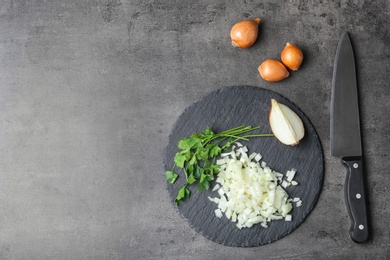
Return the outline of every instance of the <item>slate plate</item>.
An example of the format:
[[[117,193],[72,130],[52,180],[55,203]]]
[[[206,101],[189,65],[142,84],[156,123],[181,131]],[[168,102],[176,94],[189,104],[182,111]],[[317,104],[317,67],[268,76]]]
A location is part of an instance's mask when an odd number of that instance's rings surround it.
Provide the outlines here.
[[[282,144],[275,137],[265,137],[255,138],[242,143],[248,147],[249,153],[256,152],[262,154],[263,160],[273,169],[284,174],[292,168],[298,169],[294,179],[300,184],[296,186],[290,186],[286,190],[291,198],[298,197],[303,201],[302,207],[295,207],[291,213],[294,219],[290,222],[280,220],[270,222],[268,228],[264,228],[258,224],[248,229],[239,229],[227,217],[217,218],[213,214],[218,205],[208,200],[207,196],[218,197],[217,193],[207,189],[201,193],[197,192],[196,186],[190,186],[191,197],[180,204],[178,207],[174,204],[183,218],[187,220],[190,226],[207,238],[215,242],[229,246],[246,247],[264,245],[275,241],[291,233],[305,220],[315,206],[322,188],[324,169],[323,153],[319,138],[311,122],[297,106],[277,93],[257,87],[243,86],[235,86],[220,89],[211,93],[197,101],[186,109],[173,126],[165,152],[163,161],[165,170],[172,170],[174,154],[178,151],[177,145],[180,139],[187,137],[196,132],[200,132],[210,126],[214,132],[218,132],[241,125],[262,126],[256,133],[271,133],[268,121],[268,116],[272,98],[288,106],[300,116],[305,126],[305,136],[298,145],[293,147]],[[167,190],[173,202],[178,190],[186,182],[182,174],[174,185],[167,183]]]

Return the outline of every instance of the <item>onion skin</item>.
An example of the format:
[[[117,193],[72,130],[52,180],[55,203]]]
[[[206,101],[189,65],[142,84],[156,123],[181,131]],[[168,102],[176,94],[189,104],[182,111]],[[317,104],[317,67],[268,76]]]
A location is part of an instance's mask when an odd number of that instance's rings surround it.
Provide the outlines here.
[[[230,32],[230,36],[232,41],[232,45],[235,47],[244,48],[248,48],[252,46],[256,41],[258,36],[258,27],[261,20],[260,18],[256,18],[252,20],[243,20],[236,23],[232,28]]]
[[[267,59],[258,67],[258,71],[259,71],[261,77],[265,80],[271,82],[277,82],[282,80],[286,78],[290,75],[289,71],[287,69],[280,61],[271,59]]]
[[[281,55],[281,59],[284,65],[288,68],[294,71],[298,70],[300,67],[303,61],[303,54],[302,50],[298,47],[288,42],[283,50],[282,49]]]

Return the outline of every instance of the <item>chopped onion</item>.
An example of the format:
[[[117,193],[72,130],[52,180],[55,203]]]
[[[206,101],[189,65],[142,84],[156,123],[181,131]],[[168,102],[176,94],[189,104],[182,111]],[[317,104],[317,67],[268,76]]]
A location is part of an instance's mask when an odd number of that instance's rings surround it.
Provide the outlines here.
[[[225,165],[226,163],[225,159],[218,159],[216,162],[217,165]]]
[[[300,198],[296,197],[292,199],[292,202],[296,202],[300,201]]]
[[[235,144],[239,147],[243,147],[243,145],[239,142],[236,141]]]
[[[288,182],[284,180],[283,180],[281,184],[281,185],[283,188],[287,188],[289,186],[289,182]]]
[[[251,154],[250,154],[248,158],[250,161],[254,159],[258,154],[254,152]]]
[[[222,216],[222,213],[220,209],[216,209],[215,212],[216,217],[221,218],[222,218],[223,214]]]
[[[249,228],[258,223],[266,229],[269,221],[276,220],[292,221],[292,217],[290,213],[293,207],[292,202],[295,202],[297,206],[302,204],[299,198],[290,199],[284,188],[290,186],[297,170],[293,169],[286,173],[286,180],[282,180],[284,176],[268,167],[266,163],[261,161],[261,154],[254,153],[247,155],[248,148],[237,142],[238,148],[236,152],[234,145],[231,152],[222,154],[222,159],[217,160],[217,164],[225,167],[221,167],[213,191],[217,191],[219,198],[208,198],[219,206],[215,211],[216,217],[222,217],[223,213],[229,219],[236,224],[239,229],[244,228]]]
[[[302,204],[302,200],[300,198],[296,198],[298,199],[296,202],[296,207],[300,207]]]
[[[221,186],[217,183],[212,190],[212,191],[216,191],[216,190],[220,189]]]
[[[292,181],[296,172],[296,169],[293,169],[286,172],[287,181],[290,182]]]

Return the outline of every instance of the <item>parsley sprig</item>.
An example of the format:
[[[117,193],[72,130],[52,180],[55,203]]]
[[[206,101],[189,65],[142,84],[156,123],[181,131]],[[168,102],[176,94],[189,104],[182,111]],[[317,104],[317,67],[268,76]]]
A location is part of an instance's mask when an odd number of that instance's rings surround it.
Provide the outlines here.
[[[199,192],[210,188],[210,182],[214,179],[214,175],[218,173],[220,167],[214,163],[218,155],[228,148],[235,142],[241,140],[245,140],[246,141],[253,137],[262,137],[275,136],[272,134],[247,134],[260,128],[260,126],[255,127],[247,126],[240,126],[217,133],[214,133],[209,126],[202,133],[195,133],[188,137],[181,139],[178,144],[180,151],[175,154],[174,159],[174,164],[172,170],[164,172],[164,175],[167,181],[172,184],[176,181],[179,175],[177,174],[175,169],[177,168],[184,173],[186,180],[185,184],[178,191],[175,201],[177,205],[182,201],[190,196],[191,193],[187,186],[197,182],[197,188]]]

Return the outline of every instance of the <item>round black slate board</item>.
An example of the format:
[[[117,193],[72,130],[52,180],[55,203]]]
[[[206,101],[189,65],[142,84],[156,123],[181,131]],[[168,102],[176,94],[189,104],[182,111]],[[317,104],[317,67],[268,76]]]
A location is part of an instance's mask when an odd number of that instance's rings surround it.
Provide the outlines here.
[[[309,120],[299,108],[291,102],[277,93],[257,87],[243,86],[235,86],[220,89],[209,94],[188,107],[177,120],[172,129],[164,155],[164,167],[166,171],[172,169],[174,155],[178,150],[177,145],[180,139],[187,137],[196,132],[200,132],[210,126],[214,132],[218,132],[241,125],[262,126],[256,133],[272,133],[269,126],[268,117],[272,98],[283,104],[287,105],[299,115],[305,125],[305,136],[296,147],[286,146],[273,137],[266,137],[254,138],[242,143],[248,147],[249,153],[256,152],[262,154],[263,160],[273,169],[284,174],[293,167],[298,170],[294,179],[299,182],[299,186],[290,186],[286,190],[291,198],[298,197],[304,202],[301,207],[294,206],[292,213],[293,219],[290,223],[282,220],[270,222],[268,228],[264,228],[258,224],[248,229],[239,229],[226,217],[218,218],[213,214],[218,205],[208,200],[207,196],[218,197],[218,193],[207,189],[200,194],[194,185],[189,187],[191,191],[191,197],[180,204],[177,208],[179,212],[188,222],[191,227],[207,238],[218,243],[229,246],[245,247],[262,245],[273,242],[289,234],[299,226],[311,212],[317,201],[322,188],[324,165],[322,149],[317,133]],[[167,189],[172,200],[176,197],[178,189],[185,183],[185,178],[181,175],[174,185],[167,183]]]

